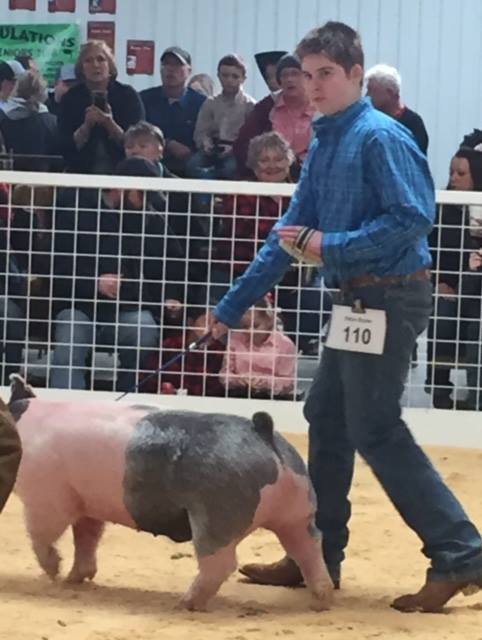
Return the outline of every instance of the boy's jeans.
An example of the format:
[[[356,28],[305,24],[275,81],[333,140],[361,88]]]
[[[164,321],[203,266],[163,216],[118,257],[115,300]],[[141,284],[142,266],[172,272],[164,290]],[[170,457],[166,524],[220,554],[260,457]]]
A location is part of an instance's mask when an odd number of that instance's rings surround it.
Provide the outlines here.
[[[363,287],[344,295],[341,304],[350,304],[357,298],[361,299],[367,308],[385,308],[387,315],[387,336],[383,355],[364,354],[324,348],[320,365],[307,398],[304,412],[309,424],[309,469],[318,499],[317,524],[323,535],[323,551],[327,565],[336,566],[343,560],[348,538],[348,523],[350,515],[348,496],[352,480],[355,450],[359,452],[369,465],[404,520],[417,534],[423,542],[423,552],[431,561],[429,579],[440,580],[480,577],[482,573],[482,543],[479,533],[412,436],[401,416],[400,402],[416,337],[426,328],[431,309],[432,291],[429,281],[413,281],[395,285],[378,285]]]

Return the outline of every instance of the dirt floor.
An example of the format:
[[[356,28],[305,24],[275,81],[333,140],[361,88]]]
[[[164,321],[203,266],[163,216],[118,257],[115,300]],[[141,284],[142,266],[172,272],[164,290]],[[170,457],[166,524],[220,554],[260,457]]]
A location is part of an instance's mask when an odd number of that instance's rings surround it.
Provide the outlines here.
[[[343,574],[342,590],[337,592],[335,605],[330,612],[318,613],[310,611],[307,590],[264,587],[242,583],[236,574],[224,585],[207,613],[191,613],[175,609],[179,598],[188,585],[196,569],[191,546],[187,544],[177,545],[167,540],[112,525],[108,527],[99,551],[99,570],[95,582],[79,587],[50,582],[42,576],[31,551],[23,524],[20,503],[14,496],[0,520],[0,640],[168,640],[173,639],[250,640],[297,637],[304,640],[389,638],[482,640],[482,593],[468,598],[457,596],[445,614],[401,614],[389,608],[392,597],[418,589],[423,580],[426,562],[420,551],[420,542],[403,524],[364,464],[359,462],[352,496],[353,504],[352,536]],[[482,473],[482,450],[432,448],[430,454],[477,523],[482,527],[482,504],[480,488]],[[238,555],[239,563],[260,560],[270,561],[280,557],[281,551],[275,538],[267,532],[258,531],[239,546]],[[71,562],[72,550],[70,536],[66,535],[59,545],[64,558],[64,574]],[[306,455],[306,438],[294,435],[290,440]]]

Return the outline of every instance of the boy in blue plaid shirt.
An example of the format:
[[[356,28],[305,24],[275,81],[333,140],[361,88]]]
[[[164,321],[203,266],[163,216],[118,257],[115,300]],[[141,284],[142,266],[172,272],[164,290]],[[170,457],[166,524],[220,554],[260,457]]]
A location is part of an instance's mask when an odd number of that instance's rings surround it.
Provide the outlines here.
[[[416,337],[426,328],[431,310],[430,256],[427,243],[435,212],[434,187],[426,160],[409,130],[373,107],[369,99],[361,99],[364,57],[359,35],[343,23],[331,22],[310,32],[297,47],[307,91],[316,108],[323,116],[315,123],[316,133],[289,208],[275,227],[250,267],[218,304],[212,328],[215,338],[236,325],[245,310],[278,282],[295,255],[307,261],[320,263],[327,285],[340,288],[339,308],[334,307],[329,336],[303,412],[309,424],[309,470],[317,497],[317,525],[323,535],[323,553],[335,587],[340,587],[340,568],[348,538],[348,523],[351,510],[348,495],[352,480],[355,450],[365,459],[404,520],[424,542],[423,552],[431,561],[425,584],[418,593],[397,598],[391,605],[402,611],[439,611],[458,591],[472,592],[482,586],[482,541],[476,528],[415,441],[401,417],[400,402]],[[241,570],[253,580],[265,584],[293,585],[303,581],[296,562],[296,549],[290,548],[291,556],[271,565],[248,565]]]

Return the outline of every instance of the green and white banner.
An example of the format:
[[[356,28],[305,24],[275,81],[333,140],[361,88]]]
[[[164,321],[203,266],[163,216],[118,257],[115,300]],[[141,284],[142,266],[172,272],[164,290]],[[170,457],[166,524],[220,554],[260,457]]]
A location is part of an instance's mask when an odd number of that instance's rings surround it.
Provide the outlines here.
[[[0,60],[11,59],[18,55],[31,55],[37,63],[43,75],[52,85],[55,80],[59,69],[63,64],[74,64],[77,59],[80,47],[80,29],[78,24],[28,24],[26,25],[0,25]]]

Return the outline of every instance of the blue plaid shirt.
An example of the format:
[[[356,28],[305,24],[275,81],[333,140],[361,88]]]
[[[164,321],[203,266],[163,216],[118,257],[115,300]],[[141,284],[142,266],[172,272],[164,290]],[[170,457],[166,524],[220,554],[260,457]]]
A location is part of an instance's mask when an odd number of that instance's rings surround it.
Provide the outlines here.
[[[322,273],[328,286],[336,286],[359,275],[406,275],[431,264],[427,240],[435,215],[435,197],[433,183],[425,155],[421,153],[411,132],[393,119],[373,108],[369,99],[361,99],[339,114],[321,117],[315,124],[316,135],[302,169],[300,179],[287,212],[277,223],[257,257],[217,306],[214,314],[227,325],[236,326],[244,312],[280,280],[292,259],[280,246],[276,228],[287,225],[301,225],[323,231],[322,256],[324,264]]]

